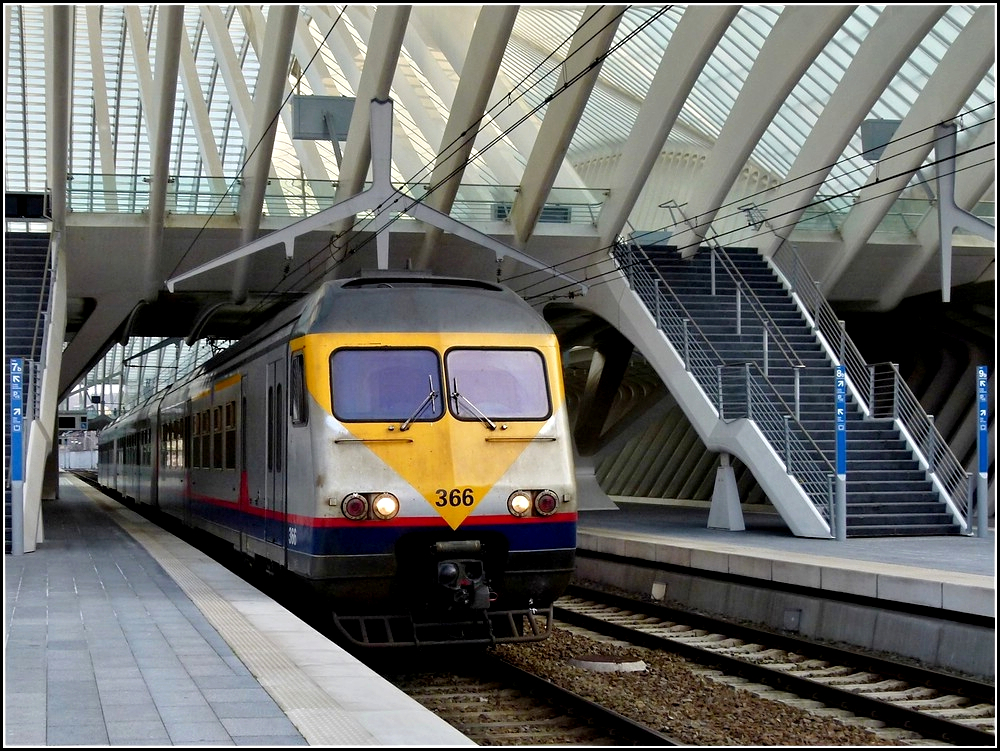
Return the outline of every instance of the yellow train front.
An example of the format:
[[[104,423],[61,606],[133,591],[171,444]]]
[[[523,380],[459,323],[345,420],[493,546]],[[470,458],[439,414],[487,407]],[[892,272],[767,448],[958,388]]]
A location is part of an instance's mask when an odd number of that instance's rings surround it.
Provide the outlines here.
[[[517,295],[502,286],[470,280],[384,275],[330,283],[300,318],[288,344],[290,417],[287,434],[285,554],[288,568],[321,586],[333,599],[336,624],[352,640],[365,644],[491,643],[545,638],[551,624],[551,605],[566,587],[574,567],[577,509],[571,446],[557,339],[543,319]],[[250,465],[249,487],[261,480]]]

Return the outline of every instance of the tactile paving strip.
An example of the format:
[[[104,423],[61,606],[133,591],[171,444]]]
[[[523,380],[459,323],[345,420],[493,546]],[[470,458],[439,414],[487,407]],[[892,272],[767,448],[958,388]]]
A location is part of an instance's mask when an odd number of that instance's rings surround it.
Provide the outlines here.
[[[337,701],[314,682],[308,674],[290,660],[237,610],[157,540],[147,527],[148,523],[133,513],[113,503],[95,491],[89,495],[124,529],[137,540],[177,583],[224,639],[311,745],[376,745],[377,741],[372,734],[347,714]]]

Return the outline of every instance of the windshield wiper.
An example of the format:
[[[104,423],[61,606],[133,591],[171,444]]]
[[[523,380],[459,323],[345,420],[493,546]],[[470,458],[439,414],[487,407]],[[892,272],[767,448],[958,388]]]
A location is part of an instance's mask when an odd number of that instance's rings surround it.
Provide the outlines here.
[[[455,401],[455,407],[456,415],[459,411],[458,403],[460,399],[468,406],[475,416],[485,424],[491,431],[496,429],[496,424],[473,404],[470,400],[458,391],[457,379],[453,379],[452,397]]]
[[[429,393],[423,400],[414,413],[405,421],[400,425],[400,431],[404,431],[408,430],[410,426],[424,411],[429,404],[433,407],[437,394],[433,387],[433,376],[428,374],[429,388]]]

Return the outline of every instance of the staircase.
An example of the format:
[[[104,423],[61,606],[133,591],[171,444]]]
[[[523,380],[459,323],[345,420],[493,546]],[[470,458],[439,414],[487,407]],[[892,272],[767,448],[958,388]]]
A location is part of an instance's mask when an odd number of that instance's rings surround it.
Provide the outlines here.
[[[622,244],[614,252],[636,290],[676,349],[683,350],[708,397],[715,400],[721,420],[754,419],[792,475],[800,471],[799,482],[827,520],[832,519],[832,492],[836,458],[835,364],[814,326],[769,263],[753,249],[702,248],[694,257],[684,258],[673,248]],[[846,440],[846,536],[853,537],[960,534],[962,527],[928,471],[889,408],[869,409],[865,405],[885,402],[884,390],[872,395],[869,382],[853,383],[847,391]],[[673,333],[664,318],[681,319],[680,333]]]
[[[6,233],[4,246],[5,322],[5,403],[10,405],[10,358],[23,357],[25,369],[23,396],[24,408],[28,411],[31,395],[30,372],[32,363],[38,359],[43,333],[40,317],[47,310],[48,288],[47,263],[50,239],[48,234],[28,233]],[[11,489],[8,482],[5,486],[5,552],[10,553],[12,544]],[[11,454],[10,422],[5,420],[5,461],[9,465]],[[26,433],[22,442],[22,451],[27,449]],[[11,474],[7,466],[7,478]]]

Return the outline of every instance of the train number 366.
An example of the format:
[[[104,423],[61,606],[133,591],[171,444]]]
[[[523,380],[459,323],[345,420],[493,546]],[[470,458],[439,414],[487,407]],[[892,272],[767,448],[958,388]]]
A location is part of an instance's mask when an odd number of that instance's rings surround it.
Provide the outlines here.
[[[453,488],[449,489],[441,488],[436,490],[439,499],[436,503],[436,506],[440,507],[453,506],[451,507],[467,506],[472,507],[475,503],[475,497],[472,488]]]

